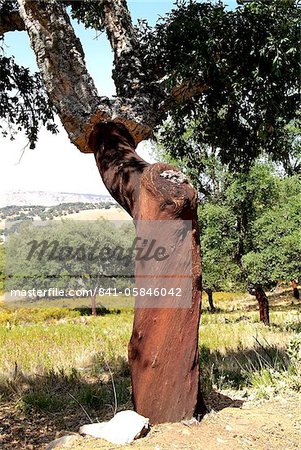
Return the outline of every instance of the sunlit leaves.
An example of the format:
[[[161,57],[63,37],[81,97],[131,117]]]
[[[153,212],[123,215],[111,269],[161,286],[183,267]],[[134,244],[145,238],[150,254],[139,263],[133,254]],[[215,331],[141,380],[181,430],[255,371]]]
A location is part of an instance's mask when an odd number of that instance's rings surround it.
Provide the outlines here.
[[[0,56],[0,120],[0,130],[3,135],[13,139],[16,133],[20,131],[24,131],[29,143],[30,148],[34,148],[37,140],[39,128],[44,125],[50,132],[56,132],[56,126],[54,122],[53,108],[50,103],[39,74],[31,74],[28,68],[17,65],[13,57]]]
[[[290,150],[290,141],[287,131],[288,124],[292,121],[296,121],[299,105],[300,42],[299,25],[301,13],[295,0],[276,0],[271,2],[259,1],[243,5],[234,11],[226,11],[222,3],[215,4],[192,2],[182,2],[156,26],[154,30],[144,27],[140,37],[146,66],[159,78],[164,76],[166,88],[171,88],[188,80],[208,86],[205,90],[188,101],[176,104],[170,112],[169,124],[161,131],[161,141],[172,155],[185,158],[188,153],[195,153],[196,142],[200,146],[208,145],[214,148],[219,148],[222,162],[231,164],[237,170],[246,170],[254,159],[264,150],[275,160],[285,160]],[[185,141],[181,137],[186,131],[187,127],[193,127],[193,138]]]

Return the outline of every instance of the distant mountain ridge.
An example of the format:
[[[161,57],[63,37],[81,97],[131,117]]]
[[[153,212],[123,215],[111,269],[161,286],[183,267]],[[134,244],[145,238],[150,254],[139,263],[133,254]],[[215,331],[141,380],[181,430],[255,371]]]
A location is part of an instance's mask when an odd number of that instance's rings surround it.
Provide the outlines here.
[[[13,205],[20,206],[54,206],[63,203],[75,203],[79,202],[84,203],[93,203],[106,202],[116,203],[114,199],[109,195],[86,194],[78,193],[53,192],[37,191],[11,191],[4,194],[0,194],[0,207]]]

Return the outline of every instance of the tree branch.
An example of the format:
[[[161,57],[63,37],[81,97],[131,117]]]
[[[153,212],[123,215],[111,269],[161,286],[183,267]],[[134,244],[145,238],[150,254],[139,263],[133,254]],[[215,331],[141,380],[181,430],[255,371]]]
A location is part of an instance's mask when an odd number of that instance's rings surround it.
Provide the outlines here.
[[[159,109],[162,114],[170,109],[177,104],[179,104],[191,99],[193,97],[201,94],[209,90],[211,87],[204,82],[193,83],[191,80],[188,80],[173,88],[169,94],[167,94],[165,99],[160,103]]]
[[[16,31],[21,31],[25,30],[25,27],[24,22],[21,17],[18,11],[13,11],[8,13],[0,16],[0,36],[7,32]]]
[[[20,7],[20,13],[31,41],[31,45],[36,55],[37,61],[46,89],[67,132],[71,141],[83,152],[91,152],[88,142],[90,134],[95,124],[104,121],[114,121],[123,123],[133,135],[137,143],[150,135],[154,122],[147,100],[143,96],[136,99],[117,99],[112,101],[105,97],[99,97],[93,81],[86,68],[82,46],[74,31],[64,7],[59,1],[50,1],[18,0]]]
[[[131,97],[141,90],[141,85],[145,76],[142,66],[141,59],[139,53],[139,43],[131,20],[131,16],[125,0],[103,0],[101,8],[101,24],[105,27],[107,35],[114,53],[114,64],[113,77],[116,87],[118,96]]]
[[[137,38],[125,0],[103,0],[100,5],[101,21],[105,28],[115,54],[114,69],[113,73],[118,95],[114,100],[99,96],[93,81],[86,68],[82,46],[73,29],[68,15],[62,2],[54,0],[52,1],[18,0],[21,20],[28,33],[47,92],[72,142],[83,152],[91,152],[89,145],[89,137],[95,125],[100,122],[105,121],[121,122],[127,127],[137,143],[150,137],[153,128],[171,106],[174,101],[184,101],[188,95],[194,95],[205,88],[194,87],[186,83],[175,89],[167,99],[162,88],[149,80],[143,69],[139,53],[139,45]]]
[[[48,95],[53,103],[72,142],[76,143],[84,133],[85,126],[98,108],[100,100],[92,79],[88,73],[85,65],[83,49],[79,40],[75,35],[68,16],[63,6],[58,2],[18,0],[20,7],[20,14],[24,21],[27,30]],[[110,106],[102,103],[103,119],[110,117],[111,111]]]

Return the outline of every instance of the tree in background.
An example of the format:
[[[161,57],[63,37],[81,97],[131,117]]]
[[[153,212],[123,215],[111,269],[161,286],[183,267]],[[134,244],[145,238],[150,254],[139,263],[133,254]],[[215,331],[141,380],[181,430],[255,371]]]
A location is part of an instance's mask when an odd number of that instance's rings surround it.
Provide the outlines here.
[[[4,291],[5,273],[5,255],[4,248],[3,244],[0,244],[0,292]]]
[[[201,238],[203,270],[203,285],[214,290],[220,290],[249,289],[249,286],[254,286],[252,293],[263,299],[260,303],[261,318],[264,322],[268,324],[268,302],[263,289],[268,289],[280,282],[288,282],[293,278],[299,279],[301,272],[300,256],[301,252],[301,221],[300,217],[301,203],[301,185],[299,176],[291,177],[279,174],[272,165],[266,162],[257,162],[248,173],[240,174],[229,173],[226,177],[224,168],[220,177],[224,181],[219,185],[219,189],[207,197],[202,198],[199,208],[199,215]]]
[[[296,279],[292,279],[291,281],[292,283],[293,295],[295,299],[299,300],[300,298],[300,293],[298,287],[298,281]]]
[[[243,267],[247,274],[248,280],[260,284],[267,286],[279,281],[289,282],[293,278],[299,279],[301,271],[300,253],[301,255],[301,219],[300,215],[301,201],[301,186],[300,179],[296,176],[276,179],[277,183],[277,197],[274,201],[274,203],[268,210],[264,209],[262,214],[258,214],[251,226],[252,246],[245,254],[242,259]]]
[[[267,297],[261,284],[256,284],[254,288],[250,288],[249,292],[250,294],[255,296],[257,301],[258,301],[260,321],[264,323],[264,325],[270,325],[269,312],[269,302]]]
[[[222,4],[181,2],[153,30],[144,25],[138,30],[133,27],[125,0],[73,1],[59,1],[1,0],[0,33],[26,29],[37,59],[40,75],[32,76],[11,59],[3,57],[0,63],[4,75],[0,86],[1,98],[0,116],[9,121],[9,132],[24,128],[32,147],[36,141],[38,127],[41,122],[53,131],[53,110],[58,114],[72,142],[83,152],[94,152],[99,171],[108,190],[141,226],[143,220],[177,220],[183,236],[192,243],[192,299],[190,308],[150,309],[142,308],[135,311],[134,327],[129,349],[134,404],[137,411],[149,417],[152,422],[175,421],[203,413],[204,409],[199,387],[198,346],[198,329],[200,313],[200,267],[196,193],[186,178],[171,166],[164,164],[149,165],[135,154],[136,143],[150,136],[155,126],[161,124],[168,112],[173,125],[164,135],[175,157],[187,155],[193,164],[195,151],[187,152],[181,141],[191,123],[195,125],[194,142],[206,143],[213,149],[219,148],[221,161],[245,169],[260,153],[262,145],[275,161],[289,153],[285,129],[296,116],[298,97],[298,46],[299,38],[297,2],[292,0],[258,1],[239,7],[235,12],[228,12]],[[85,65],[83,49],[74,32],[66,6],[70,6],[72,16],[87,26],[106,31],[114,53],[113,77],[118,97],[112,100],[99,96]],[[171,233],[172,226],[165,237],[165,245],[171,249],[178,248],[163,272],[186,258],[186,241],[179,241],[179,229]],[[192,221],[192,230],[187,234],[184,220]],[[149,355],[156,355],[154,364]],[[177,268],[181,272],[185,264]]]

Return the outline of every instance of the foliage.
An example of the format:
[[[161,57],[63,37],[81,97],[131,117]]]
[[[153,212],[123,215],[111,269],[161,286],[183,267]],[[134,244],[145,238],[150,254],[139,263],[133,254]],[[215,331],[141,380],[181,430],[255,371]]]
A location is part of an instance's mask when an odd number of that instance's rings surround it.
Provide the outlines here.
[[[30,222],[16,223],[8,230],[9,234],[5,244],[7,277],[5,285],[6,291],[15,290],[40,290],[41,294],[31,293],[30,298],[57,296],[52,289],[61,289],[66,292],[71,289],[79,292],[80,297],[91,296],[94,290],[100,288],[116,288],[121,290],[126,287],[130,286],[134,271],[132,246],[134,237],[132,228],[126,224],[118,227],[106,220],[90,221],[67,221],[60,222],[41,222],[37,224]]]
[[[91,0],[80,1],[78,0],[69,0],[65,1],[64,0],[64,4],[71,7],[71,17],[84,24],[86,28],[92,28],[99,31],[103,31],[104,30],[101,17],[102,17],[102,12],[104,0],[97,0],[99,1]]]
[[[300,215],[301,203],[301,184],[296,176],[278,181],[279,189],[279,199],[277,203],[266,210],[254,220],[251,231],[252,237],[252,249],[243,256],[243,266],[248,275],[248,278],[254,282],[268,284],[274,281],[288,281],[294,278],[299,278],[301,273],[301,264],[300,260],[301,248],[301,219]]]
[[[195,92],[191,98],[170,105],[170,116],[161,138],[174,157],[187,157],[198,160],[200,149],[195,143],[218,150],[221,161],[243,170],[259,155],[263,148],[275,160],[287,161],[291,135],[288,126],[298,126],[299,42],[299,26],[300,13],[297,0],[276,0],[272,2],[261,0],[240,5],[235,11],[227,11],[222,3],[199,2],[195,0],[178,0],[175,8],[152,28],[142,21],[137,32],[144,70],[150,86],[159,85],[167,93],[180,85],[186,99],[185,91],[193,88]],[[0,88],[1,104],[0,117],[10,124],[11,129],[1,129],[6,135],[24,129],[32,147],[36,141],[38,128],[42,124],[52,131],[56,131],[53,121],[53,108],[48,99],[39,76],[29,74],[28,70],[17,65],[14,60],[3,55],[0,60],[1,80]],[[81,22],[87,27],[103,30],[104,1],[67,1],[63,2],[73,18]],[[18,6],[14,0],[0,0],[0,10],[4,15]],[[189,137],[185,134],[190,127],[194,133]]]
[[[223,182],[219,184],[217,190],[212,189],[212,195],[208,197],[203,197],[199,207],[199,218],[203,258],[203,280],[204,286],[220,289],[246,288],[247,283],[261,283],[268,287],[280,281],[288,281],[292,278],[300,276],[301,270],[300,260],[301,226],[300,216],[301,200],[301,184],[297,176],[283,178],[276,173],[272,166],[266,163],[257,163],[251,168],[249,173],[234,174],[223,172]]]
[[[0,219],[4,219],[8,221],[27,220],[32,220],[39,218],[42,220],[50,220],[56,217],[60,217],[86,210],[99,209],[108,209],[112,206],[115,206],[115,202],[114,203],[112,200],[94,203],[73,202],[71,203],[61,203],[61,204],[48,207],[39,205],[30,206],[10,205],[0,208]]]
[[[0,131],[2,135],[14,139],[15,134],[23,130],[27,138],[31,148],[34,148],[38,137],[38,133],[41,126],[45,126],[47,130],[56,133],[58,128],[54,122],[54,114],[53,107],[44,88],[42,80],[38,73],[31,74],[28,68],[24,68],[16,63],[14,57],[9,57],[5,56],[4,46],[0,35],[0,119],[4,119],[0,122]],[[0,4],[0,13],[5,14],[8,1]]]
[[[284,169],[287,174],[291,176],[296,175],[301,175],[301,133],[300,122],[297,120],[292,122],[285,128],[287,129],[290,148],[290,152],[287,155],[282,162]]]
[[[175,104],[169,114],[169,118],[161,132],[161,141],[170,154],[176,158],[192,160],[195,167],[205,146],[217,149],[222,163],[231,164],[237,171],[246,170],[250,164],[263,150],[275,160],[286,160],[291,149],[291,137],[288,127],[293,121],[298,122],[300,54],[299,49],[299,29],[300,11],[297,0],[276,0],[271,2],[259,1],[246,3],[233,11],[227,11],[222,3],[178,2],[176,8],[159,22],[154,29],[142,26],[140,38],[146,65],[159,79],[165,76],[165,83],[170,89],[181,84],[189,89],[199,85],[199,91],[191,99]]]
[[[240,270],[238,266],[235,262],[234,256],[238,245],[238,237],[235,226],[236,222],[236,217],[229,207],[225,205],[207,203],[200,206],[199,211],[199,218],[202,252],[202,278],[203,286],[216,290],[231,290],[239,285],[240,275]]]

